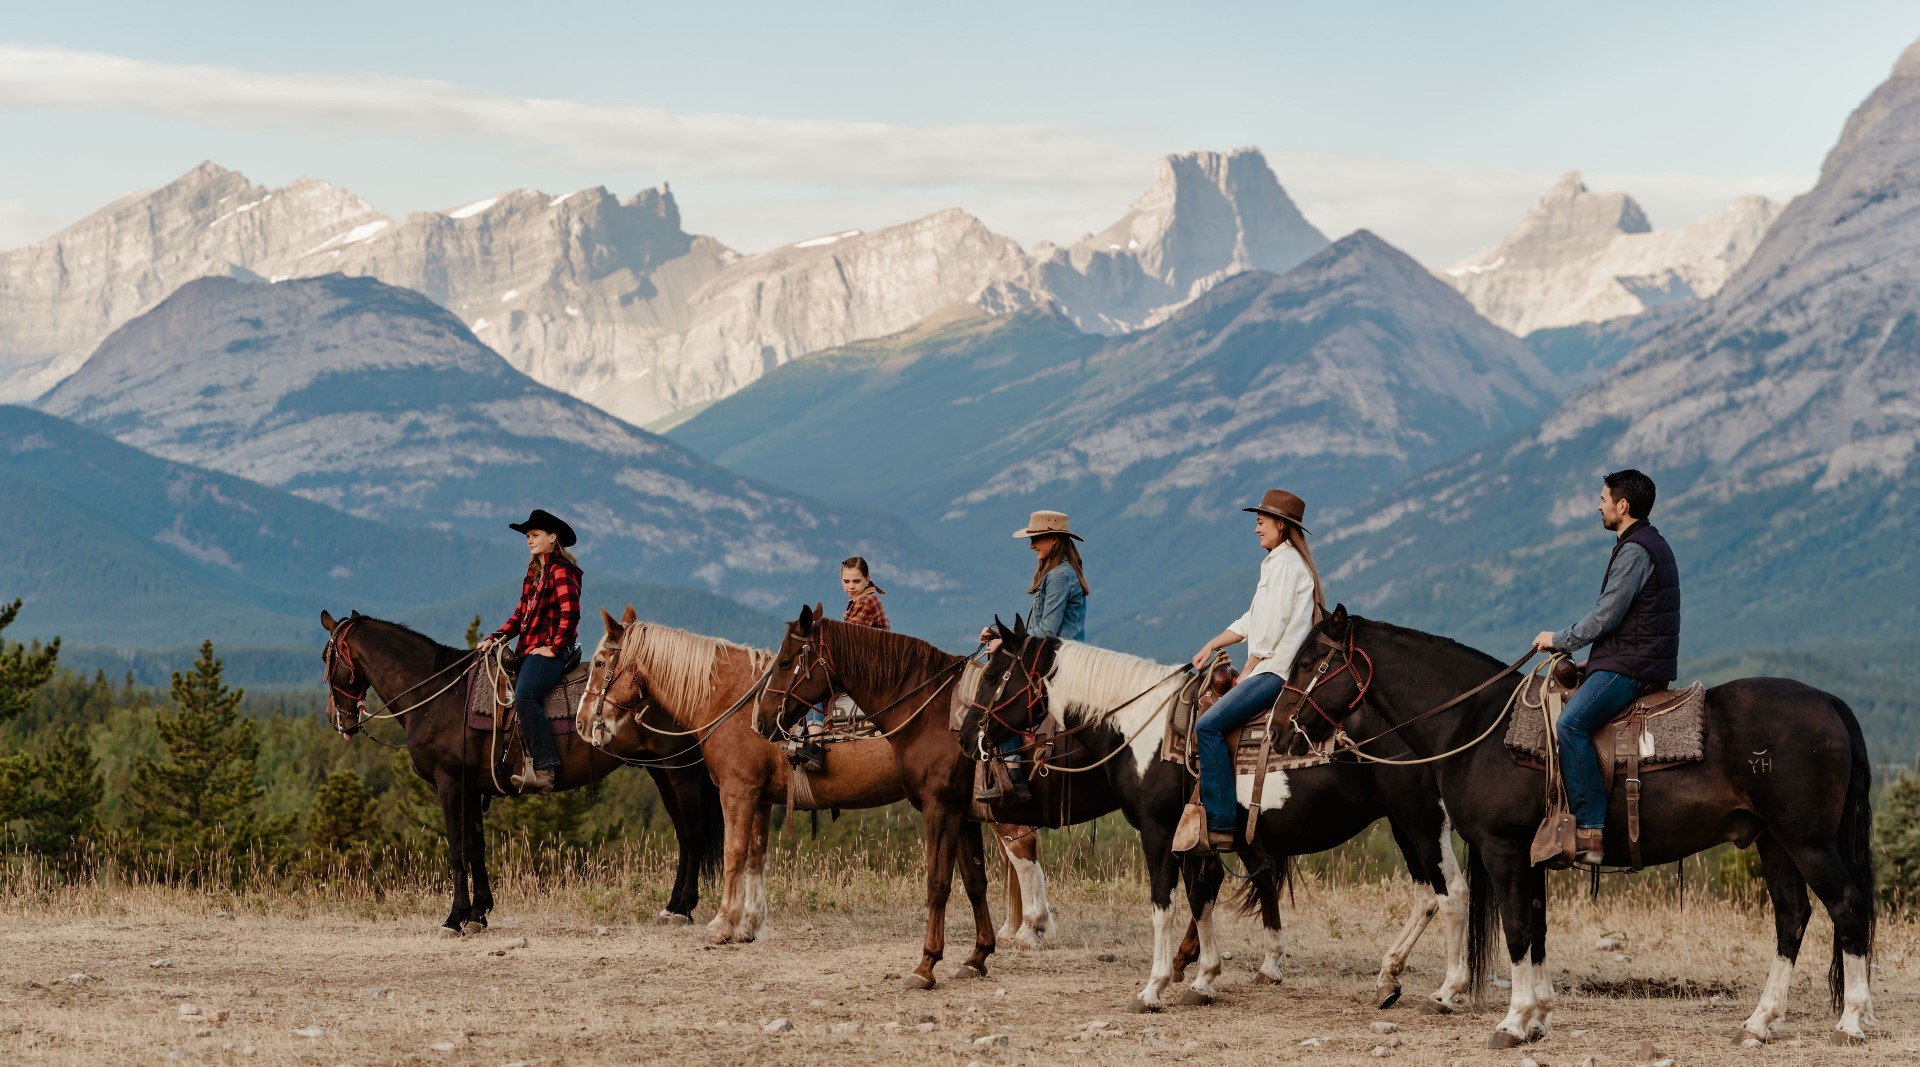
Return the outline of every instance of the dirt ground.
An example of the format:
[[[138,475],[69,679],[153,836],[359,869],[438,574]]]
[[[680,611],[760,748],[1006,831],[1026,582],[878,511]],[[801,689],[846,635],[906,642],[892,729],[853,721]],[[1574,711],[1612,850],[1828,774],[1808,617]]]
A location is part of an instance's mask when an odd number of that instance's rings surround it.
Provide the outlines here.
[[[777,878],[770,938],[758,944],[708,948],[700,928],[613,919],[645,904],[575,888],[539,899],[507,895],[488,934],[455,941],[431,936],[438,911],[427,898],[382,906],[242,899],[229,917],[214,899],[177,890],[137,889],[11,901],[0,914],[0,1047],[9,1063],[573,1064],[608,1063],[1072,1063],[1375,1062],[1377,1051],[1404,1064],[1491,1064],[1632,1063],[1643,1038],[1680,1063],[1813,1064],[1920,1061],[1920,1020],[1910,967],[1920,967],[1913,925],[1883,926],[1874,991],[1880,1027],[1868,1049],[1831,1049],[1825,989],[1826,919],[1817,918],[1777,1041],[1763,1052],[1729,1047],[1758,994],[1773,947],[1767,914],[1703,899],[1678,910],[1656,893],[1590,904],[1571,881],[1555,885],[1552,967],[1561,996],[1552,1037],[1528,1049],[1491,1053],[1484,1041],[1504,1010],[1504,989],[1479,1011],[1434,1018],[1413,1008],[1441,975],[1440,930],[1432,929],[1414,954],[1401,1005],[1377,1013],[1370,998],[1379,953],[1408,910],[1403,882],[1337,889],[1307,883],[1286,913],[1289,954],[1283,987],[1254,985],[1255,925],[1237,917],[1224,924],[1231,956],[1216,1004],[1136,1016],[1123,1010],[1146,975],[1151,940],[1140,889],[1129,883],[1056,883],[1053,902],[1062,933],[1044,952],[1002,947],[984,980],[944,979],[933,992],[900,992],[894,978],[916,962],[921,914],[903,880],[869,904],[816,899]],[[1568,994],[1569,983],[1629,990],[1681,987],[1686,996]],[[1593,949],[1603,934],[1623,937],[1620,952]],[[1377,1020],[1399,1025],[1389,1036],[1369,1030]],[[953,924],[957,946],[972,935]]]

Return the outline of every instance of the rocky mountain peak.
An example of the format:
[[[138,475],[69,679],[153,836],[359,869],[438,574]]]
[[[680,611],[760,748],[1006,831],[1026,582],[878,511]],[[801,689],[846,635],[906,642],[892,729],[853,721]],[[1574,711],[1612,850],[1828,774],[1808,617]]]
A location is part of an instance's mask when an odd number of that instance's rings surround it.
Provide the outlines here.
[[[1577,171],[1568,171],[1530,208],[1519,225],[1492,249],[1449,268],[1444,275],[1486,318],[1517,334],[1638,314],[1648,309],[1703,298],[1717,291],[1758,245],[1779,208],[1761,197],[1741,197],[1727,210],[1678,230],[1654,231],[1639,204],[1626,193],[1591,192]]]
[[[1906,48],[1896,62],[1889,77],[1896,79],[1920,79],[1920,40],[1917,40]]]

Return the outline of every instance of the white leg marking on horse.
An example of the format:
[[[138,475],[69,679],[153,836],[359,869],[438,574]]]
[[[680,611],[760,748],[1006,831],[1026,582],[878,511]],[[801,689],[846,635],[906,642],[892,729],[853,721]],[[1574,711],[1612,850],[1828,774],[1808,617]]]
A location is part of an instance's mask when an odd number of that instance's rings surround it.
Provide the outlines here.
[[[1208,902],[1195,920],[1199,947],[1198,974],[1190,984],[1192,990],[1212,997],[1216,991],[1214,983],[1224,970],[1213,922],[1215,902]]]
[[[1398,987],[1400,977],[1405,969],[1410,952],[1438,910],[1439,904],[1438,895],[1425,882],[1414,882],[1411,893],[1412,905],[1410,913],[1400,932],[1383,955],[1377,981],[1378,988],[1383,991]]]
[[[1795,963],[1783,956],[1777,956],[1772,963],[1759,1004],[1743,1026],[1747,1045],[1754,1047],[1772,1038],[1774,1025],[1784,1017],[1788,995]]]
[[[1271,927],[1263,928],[1262,935],[1266,952],[1258,971],[1278,984],[1284,981],[1284,973],[1281,966],[1281,962],[1285,954],[1285,942],[1282,928],[1277,924]]]
[[[1551,1030],[1555,1000],[1550,966],[1545,955],[1534,968],[1535,991],[1531,1027],[1539,1037],[1545,1037]]]
[[[738,940],[745,942],[761,939],[766,935],[770,911],[766,890],[764,869],[747,873]]]
[[[1456,999],[1466,991],[1468,984],[1467,947],[1467,928],[1468,918],[1467,881],[1457,862],[1452,846],[1450,822],[1443,822],[1440,841],[1440,859],[1447,892],[1439,901],[1440,916],[1446,941],[1447,968],[1443,984],[1430,996],[1434,1001],[1449,1008],[1456,1007]]]
[[[1046,880],[1041,864],[1030,860],[1015,857],[1010,859],[1019,876],[1022,893],[1022,914],[1014,940],[1026,948],[1041,948],[1053,931],[1052,917],[1046,896]]]
[[[1172,918],[1171,908],[1156,905],[1152,909],[1152,923],[1154,935],[1153,961],[1149,979],[1139,996],[1140,1002],[1155,1009],[1163,1005],[1162,994],[1171,978],[1174,949],[1171,930]]]
[[[1512,983],[1509,1012],[1495,1029],[1509,1034],[1523,1041],[1528,1039],[1535,986],[1532,975],[1532,964],[1524,957],[1512,964]]]
[[[1865,957],[1851,954],[1842,954],[1844,984],[1843,1009],[1836,1030],[1852,1037],[1865,1039],[1864,1026],[1874,1024],[1870,994],[1869,966]]]

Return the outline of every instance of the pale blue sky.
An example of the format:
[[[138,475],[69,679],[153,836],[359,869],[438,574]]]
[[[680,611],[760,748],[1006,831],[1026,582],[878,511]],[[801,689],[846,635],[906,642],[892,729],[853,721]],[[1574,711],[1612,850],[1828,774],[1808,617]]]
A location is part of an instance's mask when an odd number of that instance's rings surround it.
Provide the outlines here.
[[[689,227],[749,250],[849,227],[869,228],[960,205],[1020,241],[1067,240],[1108,223],[1151,178],[1153,156],[1170,151],[1259,145],[1310,218],[1333,236],[1365,225],[1438,267],[1494,242],[1560,170],[1582,169],[1592,187],[1633,192],[1660,226],[1679,225],[1749,190],[1782,197],[1807,187],[1846,117],[1920,31],[1920,7],[1909,1],[1614,3],[1589,6],[1507,3],[1152,4],[997,2],[931,8],[900,4],[518,4],[114,2],[68,1],[0,12],[0,248],[43,236],[131,190],[162,184],[206,158],[274,186],[306,174],[343,184],[390,213],[451,207],[521,185],[556,192],[603,184],[622,194],[670,180]]]

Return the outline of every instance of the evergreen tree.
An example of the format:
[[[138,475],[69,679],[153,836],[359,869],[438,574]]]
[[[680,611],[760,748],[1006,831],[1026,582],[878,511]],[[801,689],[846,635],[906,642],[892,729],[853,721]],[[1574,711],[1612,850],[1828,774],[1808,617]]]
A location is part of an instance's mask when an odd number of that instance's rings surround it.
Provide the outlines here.
[[[380,835],[370,794],[361,775],[349,769],[339,769],[331,773],[315,794],[308,820],[309,839],[316,849],[335,854],[368,853],[376,846]]]
[[[105,786],[85,731],[76,725],[57,731],[35,765],[36,777],[26,814],[29,820],[28,845],[36,853],[56,856],[74,854],[98,829],[98,812]]]
[[[0,724],[16,718],[30,705],[35,691],[52,676],[59,649],[58,637],[43,648],[36,643],[31,647],[0,640]],[[25,784],[38,772],[34,760],[24,753],[0,757],[0,827],[25,813],[30,801]],[[0,606],[0,634],[13,623],[24,602],[17,597],[11,604]]]
[[[1885,792],[1882,811],[1875,816],[1874,828],[1878,889],[1885,906],[1895,913],[1905,915],[1920,909],[1920,778],[1910,773],[1902,773],[1891,782]]]
[[[259,811],[264,791],[256,780],[259,746],[253,722],[238,713],[244,691],[224,685],[222,660],[215,658],[212,641],[207,640],[190,671],[172,674],[172,713],[157,711],[155,725],[168,758],[165,763],[144,755],[136,757],[128,799],[135,826],[148,846],[167,851],[190,870],[223,851],[237,860],[264,842],[269,829]]]
[[[471,649],[477,646],[482,635],[482,616],[477,613],[470,622],[464,634],[466,647]]]

